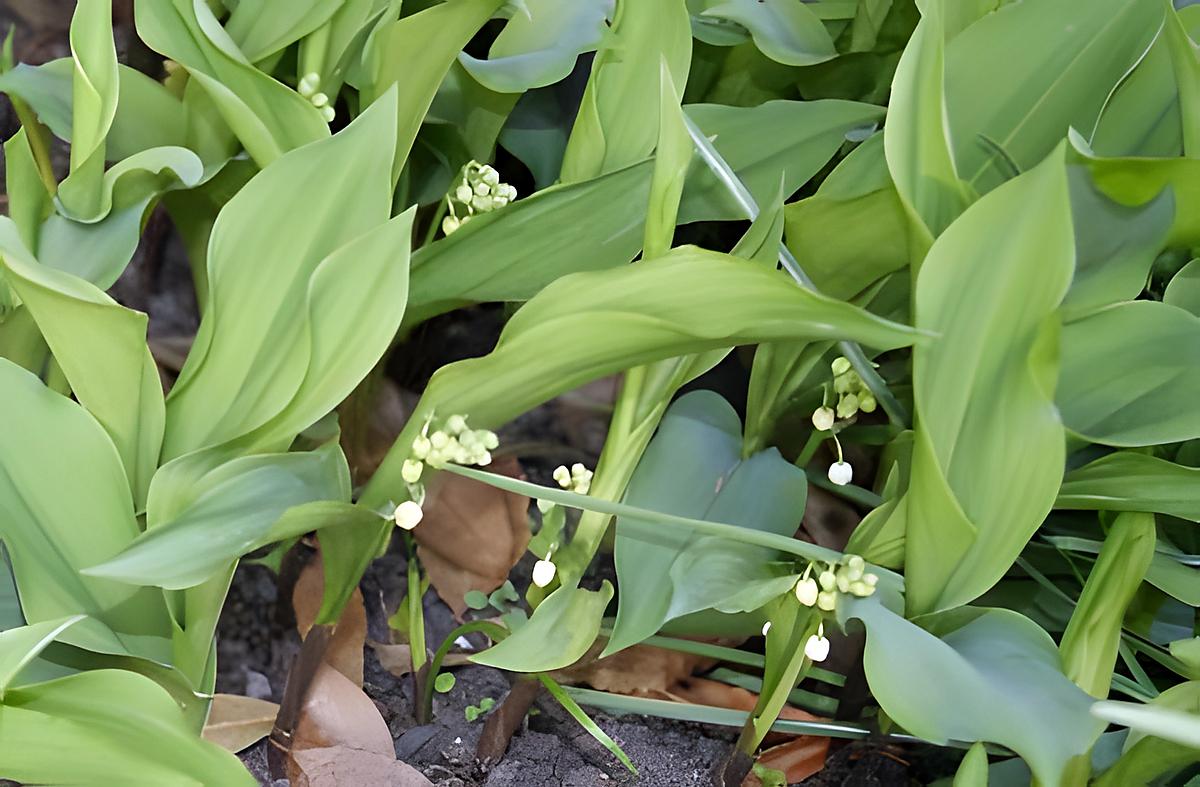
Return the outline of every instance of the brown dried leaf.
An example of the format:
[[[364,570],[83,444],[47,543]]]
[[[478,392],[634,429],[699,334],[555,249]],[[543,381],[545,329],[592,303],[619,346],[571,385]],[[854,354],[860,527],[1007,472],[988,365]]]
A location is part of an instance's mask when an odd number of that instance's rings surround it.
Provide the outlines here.
[[[690,703],[729,708],[748,712],[753,710],[758,700],[759,695],[742,688],[703,678],[690,678],[671,688],[669,693]],[[781,719],[804,721],[823,721],[824,719],[801,709],[785,705],[780,714]]]
[[[346,747],[329,747],[296,752],[293,757],[297,775],[292,778],[293,787],[343,787],[363,785],[394,787],[432,787],[432,783],[416,769],[390,756]]]
[[[801,782],[823,769],[830,744],[830,738],[804,735],[760,752],[757,762],[765,767],[784,772],[788,785]],[[743,783],[743,787],[753,787],[757,778],[751,774]]]
[[[373,641],[369,643],[375,652],[381,666],[396,677],[403,677],[412,673],[411,647],[407,644],[386,644]],[[442,668],[467,665],[471,663],[468,654],[449,653],[443,659]]]
[[[362,751],[394,755],[393,741],[389,730],[374,702],[358,687],[337,670],[322,663],[317,671],[293,734],[292,751],[294,755],[304,750],[332,747],[345,747]]]
[[[279,708],[276,703],[244,696],[224,694],[215,694],[209,716],[201,734],[204,739],[234,753],[240,752],[270,734]]]
[[[525,551],[531,536],[528,523],[528,499],[455,474],[441,473],[428,485],[423,522],[412,533],[418,544],[418,555],[432,585],[458,618],[467,610],[464,595],[473,589],[488,594],[502,585]],[[520,465],[514,456],[496,460],[489,469],[516,478],[521,477]]]
[[[666,691],[682,680],[689,678],[697,669],[706,669],[715,662],[703,657],[645,645],[636,645],[600,660],[593,660],[603,647],[603,641],[594,646],[580,663],[554,674],[555,679],[571,685],[585,683],[598,690],[626,694]]]
[[[361,687],[363,682],[363,662],[367,623],[364,602],[360,591],[356,587],[334,631],[333,637],[325,654],[324,661]],[[293,589],[293,602],[299,635],[304,638],[312,626],[320,609],[324,587],[323,565],[319,553],[302,571]]]

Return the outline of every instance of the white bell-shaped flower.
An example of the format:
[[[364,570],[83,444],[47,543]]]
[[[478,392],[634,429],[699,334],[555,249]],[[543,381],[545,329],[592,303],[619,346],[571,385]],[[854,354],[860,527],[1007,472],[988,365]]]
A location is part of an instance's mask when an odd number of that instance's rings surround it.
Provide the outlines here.
[[[812,414],[812,423],[815,429],[819,431],[829,431],[835,423],[835,413],[830,407],[820,407]]]
[[[828,657],[830,650],[830,643],[828,639],[824,637],[822,629],[819,629],[817,634],[810,636],[806,642],[804,650],[806,657],[815,663],[822,662]]]
[[[556,567],[554,563],[547,559],[540,559],[535,564],[532,573],[532,583],[538,587],[543,588],[549,585],[554,579],[556,572]]]
[[[411,484],[415,484],[420,480],[423,470],[424,465],[420,460],[409,459],[404,461],[401,470],[401,475],[404,481]]]
[[[848,462],[840,461],[831,464],[828,470],[828,477],[831,482],[839,486],[849,484],[853,477],[853,472],[852,467]]]
[[[799,580],[796,584],[794,590],[796,597],[804,606],[811,607],[817,603],[818,596],[820,592],[818,584],[816,580],[810,577],[806,577]]]
[[[423,511],[420,505],[415,502],[410,500],[402,503],[397,507],[393,515],[396,525],[405,530],[410,531],[420,523],[423,518]]]

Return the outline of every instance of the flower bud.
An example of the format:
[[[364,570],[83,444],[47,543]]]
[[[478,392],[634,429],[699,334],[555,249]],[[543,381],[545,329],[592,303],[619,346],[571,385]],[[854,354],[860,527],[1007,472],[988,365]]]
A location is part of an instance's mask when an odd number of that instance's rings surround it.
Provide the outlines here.
[[[467,428],[466,420],[463,415],[455,414],[448,417],[445,424],[446,431],[453,435],[461,435]]]
[[[572,479],[570,471],[565,466],[559,465],[553,472],[553,478],[559,485],[561,487],[565,489],[570,488]]]
[[[457,187],[454,194],[455,198],[460,202],[465,204],[470,202],[473,196],[473,192],[470,186],[463,184]]]
[[[844,593],[848,593],[850,588],[851,581],[848,577],[844,568],[839,570],[836,576],[836,587],[839,592]]]
[[[874,396],[869,393],[865,393],[860,397],[859,408],[862,412],[871,413],[877,409],[877,402]]]
[[[428,457],[432,447],[429,438],[423,436],[419,436],[412,442],[412,453],[413,457],[419,460],[423,460]]]
[[[809,636],[804,648],[805,656],[813,662],[822,662],[828,657],[830,649],[830,640],[819,634]]]
[[[860,580],[851,583],[849,589],[850,593],[857,597],[867,597],[871,595],[876,591],[876,587],[864,581]]]
[[[841,376],[851,369],[851,363],[844,357],[840,356],[832,362],[831,367],[832,371],[835,376]]]
[[[815,429],[819,431],[827,431],[831,429],[835,421],[835,416],[834,412],[831,408],[822,406],[814,411],[812,415],[812,423]]]
[[[489,451],[481,449],[475,456],[473,463],[479,466],[486,466],[490,464],[492,460],[492,456]]]
[[[815,605],[820,591],[817,582],[810,577],[799,579],[794,588],[794,592],[799,602],[804,606],[811,607]]]
[[[849,418],[855,415],[859,408],[859,400],[856,394],[852,393],[847,393],[840,398],[837,407],[837,414],[839,418]]]
[[[849,484],[853,477],[852,466],[848,463],[841,460],[830,465],[828,472],[828,477],[831,482],[840,486]]]
[[[762,636],[766,637],[771,627],[771,621],[767,620],[764,624],[761,631]]]
[[[555,507],[555,503],[547,500],[538,499],[536,501],[536,505],[538,509],[543,515],[548,513]]]
[[[322,119],[327,123],[332,123],[336,116],[335,108],[331,105],[327,105],[319,108]]]
[[[447,216],[443,218],[441,226],[444,234],[448,236],[457,230],[460,225],[460,220],[454,216]]]
[[[316,92],[309,99],[313,106],[319,109],[329,104],[329,99],[328,95],[322,92]]]
[[[827,591],[832,591],[836,586],[836,576],[832,570],[826,570],[820,573],[818,578],[821,589]]]
[[[490,212],[493,208],[493,199],[489,196],[473,196],[470,203],[472,209],[479,213],[485,213]]]
[[[313,95],[318,89],[320,82],[320,76],[315,72],[310,72],[302,77],[299,82],[297,90],[301,95],[307,98]]]
[[[817,607],[824,611],[832,611],[836,608],[837,600],[837,594],[832,591],[824,591],[818,594],[817,603]]]
[[[536,562],[532,572],[532,583],[538,587],[543,588],[549,585],[554,579],[556,572],[556,567],[554,563],[546,559],[541,559]]]
[[[481,442],[484,448],[488,450],[495,450],[499,444],[498,436],[493,432],[489,430],[479,430],[477,433],[480,437]]]
[[[429,438],[432,448],[437,451],[443,451],[450,444],[450,438],[448,434],[440,430],[434,432]]]
[[[401,475],[404,481],[411,484],[417,483],[421,477],[424,465],[421,461],[409,459],[404,461],[401,471]]]
[[[402,503],[397,507],[393,514],[394,522],[400,527],[405,530],[410,531],[416,527],[421,521],[423,517],[423,512],[420,506],[415,502],[410,500]]]
[[[865,571],[865,561],[861,556],[855,555],[847,555],[845,566],[846,575],[850,581],[857,581],[863,578]]]
[[[483,165],[480,169],[480,177],[483,183],[489,186],[496,186],[499,182],[499,172],[489,165]]]

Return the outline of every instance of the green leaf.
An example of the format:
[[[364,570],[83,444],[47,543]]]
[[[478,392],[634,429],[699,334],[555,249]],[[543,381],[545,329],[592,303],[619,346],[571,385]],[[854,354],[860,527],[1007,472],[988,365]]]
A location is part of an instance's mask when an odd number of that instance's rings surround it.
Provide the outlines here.
[[[1072,0],[1031,0],[1003,5],[957,35],[946,47],[946,103],[958,172],[977,192],[984,193],[1012,176],[1008,158],[1022,172],[1034,166],[1053,150],[1071,127],[1089,135],[1112,90],[1146,52],[1162,24],[1164,5],[1156,0],[1100,0],[1090,3],[1085,14]]]
[[[1063,326],[1062,336],[1062,368],[1056,400],[1066,427],[1093,442],[1117,446],[1137,446],[1176,442],[1200,437],[1200,410],[1190,393],[1200,382],[1200,317],[1165,303],[1140,301],[1118,304]],[[1119,379],[1105,372],[1114,368],[1123,370]]]
[[[0,702],[3,702],[5,693],[24,668],[64,631],[82,620],[84,616],[78,615],[57,620],[50,620],[32,625],[11,628],[0,632]]]
[[[4,143],[5,173],[5,183],[8,200],[8,215],[16,226],[20,238],[26,247],[35,249],[38,239],[38,231],[46,217],[53,211],[52,195],[48,192],[38,173],[38,166],[31,149],[27,133],[23,128]],[[0,284],[0,321],[16,306],[4,284]]]
[[[1128,512],[1116,517],[1087,579],[1060,644],[1065,674],[1085,691],[1099,699],[1108,697],[1121,638],[1124,616],[1150,565],[1155,549],[1155,520],[1152,514]]]
[[[59,197],[71,213],[92,214],[98,205],[100,183],[105,163],[105,140],[114,118],[118,99],[118,66],[112,30],[112,5],[106,0],[80,0],[76,6],[70,28],[70,41],[74,66],[72,96],[72,142],[70,154],[70,174],[59,186]]]
[[[252,787],[256,782],[233,754],[200,739],[187,722],[174,698],[149,678],[125,670],[97,670],[8,691],[0,705],[0,724],[6,731],[0,742],[0,776],[26,783],[82,784],[117,783],[138,787],[215,784]],[[69,756],[64,756],[64,746],[69,747]]]
[[[803,471],[785,461],[774,448],[742,460],[741,425],[732,407],[715,392],[697,391],[681,397],[668,410],[628,484],[624,502],[637,507],[699,519],[735,523],[740,526],[790,536],[796,531],[806,498],[807,485]],[[616,652],[657,633],[664,622],[704,609],[734,607],[747,590],[765,585],[767,598],[786,593],[796,578],[772,565],[770,551],[724,539],[700,536],[685,530],[666,532],[658,524],[626,516],[617,520],[614,556],[621,590],[616,621],[605,654]]]
[[[471,75],[486,87],[499,92],[519,93],[553,84],[567,77],[574,67],[578,56],[595,49],[600,43],[607,29],[607,20],[612,14],[616,0],[580,0],[566,4],[558,0],[524,0],[524,11],[515,12],[492,44],[486,59],[478,59],[465,53],[459,54],[459,60]]]
[[[452,0],[387,24],[374,34],[373,43],[364,56],[370,75],[370,85],[364,92],[364,103],[373,103],[397,85],[398,101],[391,107],[397,112],[393,163],[391,171],[393,183],[398,177],[439,86],[457,57],[471,39],[499,8],[504,0]]]
[[[116,556],[83,570],[85,576],[106,578],[130,584],[176,589],[191,588],[213,577],[232,562],[258,548],[351,519],[349,496],[349,471],[339,448],[333,443],[317,451],[259,455],[235,459],[222,468],[220,481],[206,483],[207,488],[176,516],[147,530]]]
[[[562,182],[569,183],[595,177],[640,161],[654,149],[660,125],[658,94],[660,64],[665,61],[673,85],[682,86],[687,82],[692,46],[691,32],[684,0],[620,0],[611,32],[593,60],[591,71],[565,152],[561,172]]]
[[[471,662],[515,672],[541,672],[565,668],[583,656],[597,637],[604,612],[613,594],[613,585],[605,579],[598,591],[591,591],[569,585],[560,587],[544,599],[527,622],[510,636],[487,650],[470,657]]]
[[[1138,732],[1153,736],[1188,747],[1194,750],[1200,749],[1200,713],[1183,711],[1151,705],[1140,705],[1126,702],[1107,701],[1096,703],[1093,709],[1093,715],[1107,722],[1130,727],[1131,733]]]
[[[208,264],[209,296],[198,336],[168,400],[164,457],[170,459],[199,448],[216,445],[261,429],[261,438],[285,443],[340,402],[382,354],[404,312],[408,266],[404,255],[413,212],[389,220],[391,197],[390,166],[394,137],[394,96],[380,101],[339,134],[290,153],[249,181],[221,211],[210,236]],[[361,280],[379,281],[377,286],[362,290]],[[362,345],[346,341],[350,337],[362,337]]]
[[[638,771],[621,747],[591,719],[567,692],[560,685],[547,675],[539,674],[537,678],[554,698],[593,738],[611,752],[630,772],[636,776]]]
[[[907,345],[917,337],[912,330],[792,285],[779,273],[721,254],[684,246],[648,264],[562,277],[541,291],[510,319],[495,349],[489,355],[444,366],[435,373],[407,427],[363,497],[368,506],[381,503],[374,495],[400,486],[396,474],[421,423],[431,411],[468,414],[479,427],[496,426],[563,391],[617,371],[661,359],[737,345],[792,338],[850,338],[881,349]]]
[[[456,682],[455,676],[450,673],[440,673],[435,680],[434,686],[436,691],[440,693],[446,693],[452,690]]]
[[[1200,156],[1200,98],[1196,97],[1200,89],[1200,60],[1181,17],[1176,11],[1172,3],[1164,3],[1166,11],[1162,34],[1171,57],[1172,68],[1178,90],[1178,99],[1180,115],[1183,155],[1190,157]]]
[[[285,3],[270,2],[266,0],[239,0],[225,23],[225,28],[249,61],[256,62],[276,53],[311,33],[323,24],[344,4],[345,0],[295,0]]]
[[[135,18],[138,35],[148,46],[187,68],[188,72],[208,93],[220,114],[258,164],[264,167],[286,152],[329,136],[328,126],[311,102],[254,67],[220,25],[205,0],[162,0],[162,2],[135,2]]]
[[[1069,760],[1087,753],[1105,725],[1088,716],[1093,700],[1063,676],[1053,639],[1033,622],[1010,610],[966,608],[923,618],[919,627],[872,600],[849,600],[840,616],[861,619],[868,633],[863,665],[871,691],[885,713],[910,734],[941,744],[951,740],[996,742],[1015,751],[1025,759],[1040,784],[1062,784],[1060,777]]]
[[[99,424],[78,405],[46,388],[37,378],[5,360],[0,360],[0,387],[6,407],[0,409],[0,538],[8,548],[25,618],[31,624],[81,614],[90,616],[59,637],[64,642],[99,652],[137,655],[166,662],[170,627],[161,592],[80,576],[80,569],[121,552],[138,534],[129,486],[116,449]]]
[[[786,243],[820,291],[836,298],[851,298],[887,274],[900,270],[908,264],[906,213],[891,179],[884,154],[884,134],[875,134],[844,158],[823,182],[814,195],[786,206]]]
[[[904,50],[893,79],[889,113],[883,136],[888,167],[901,202],[908,214],[914,235],[909,244],[918,262],[930,245],[971,202],[970,189],[959,179],[946,110],[946,92],[943,85],[947,71],[942,16],[943,0],[926,0],[921,6],[922,18]]]
[[[669,251],[673,243],[680,201],[693,151],[693,146],[687,130],[678,92],[672,80],[665,58],[660,64],[659,118],[661,123],[655,150],[654,166],[646,215],[643,248],[643,260],[653,259]]]
[[[914,394],[918,415],[907,507],[906,569],[910,613],[932,612],[964,604],[988,590],[1009,568],[1052,505],[1064,462],[1063,430],[1050,395],[1055,375],[1053,354],[1054,312],[1068,287],[1074,258],[1066,180],[1060,154],[974,203],[933,245],[920,272],[915,297],[917,327],[939,334],[938,341],[913,349]]]
[[[308,513],[298,508],[284,515],[284,520],[311,514],[316,518],[304,525],[317,532],[322,551],[325,581],[322,603],[315,620],[317,624],[336,624],[370,563],[382,548],[380,532],[390,534],[393,523],[389,520],[381,524],[379,514],[364,507],[341,504],[313,505]]]
[[[793,66],[807,66],[826,61],[836,56],[833,40],[821,19],[808,4],[781,0],[705,0],[701,16],[736,23],[747,29],[761,52],[777,62]]]
[[[156,365],[146,344],[147,315],[127,309],[85,281],[37,263],[21,243],[13,223],[0,217],[0,253],[5,274],[32,315],[78,399],[108,433],[120,455],[137,507],[141,506],[158,463],[165,418],[162,388]]]
[[[1076,260],[1075,273],[1063,306],[1069,315],[1078,314],[1119,301],[1135,299],[1145,287],[1151,266],[1163,247],[1175,214],[1174,200],[1167,190],[1143,206],[1130,207],[1114,202],[1096,189],[1085,166],[1070,165],[1067,170],[1075,238]]]
[[[1130,451],[1118,451],[1070,472],[1063,481],[1054,508],[1074,510],[1144,511],[1167,514],[1200,523],[1200,502],[1194,493],[1200,483],[1200,469],[1175,464],[1153,456]]]
[[[982,742],[976,742],[970,748],[958,767],[953,782],[953,787],[988,787],[988,760],[986,748]]]
[[[1184,745],[1146,733],[1139,729],[1131,729],[1125,743],[1123,754],[1095,783],[1097,787],[1122,787],[1133,784],[1153,784],[1163,776],[1169,775],[1195,763],[1200,745]],[[1200,681],[1190,681],[1169,688],[1145,706],[1145,710],[1160,708],[1165,711],[1186,711],[1193,715],[1200,713]]]
[[[1163,302],[1186,310],[1196,316],[1200,317],[1200,260],[1191,260],[1179,271],[1172,277],[1163,294]]]

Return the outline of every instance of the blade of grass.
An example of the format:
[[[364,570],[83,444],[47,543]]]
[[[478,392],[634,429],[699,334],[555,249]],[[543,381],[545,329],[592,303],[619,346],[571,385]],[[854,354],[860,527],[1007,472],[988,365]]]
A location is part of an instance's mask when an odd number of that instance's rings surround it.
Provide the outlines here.
[[[634,775],[638,775],[638,770],[618,744],[597,725],[576,702],[574,698],[556,682],[544,674],[538,674],[538,678],[548,691],[588,733],[609,750]]]
[[[788,698],[789,703],[818,714],[831,715],[837,711],[838,703],[835,698],[797,688],[790,692]],[[762,686],[762,680],[754,676],[724,668],[718,668],[707,674],[707,678],[742,688],[755,693],[761,692]]]

